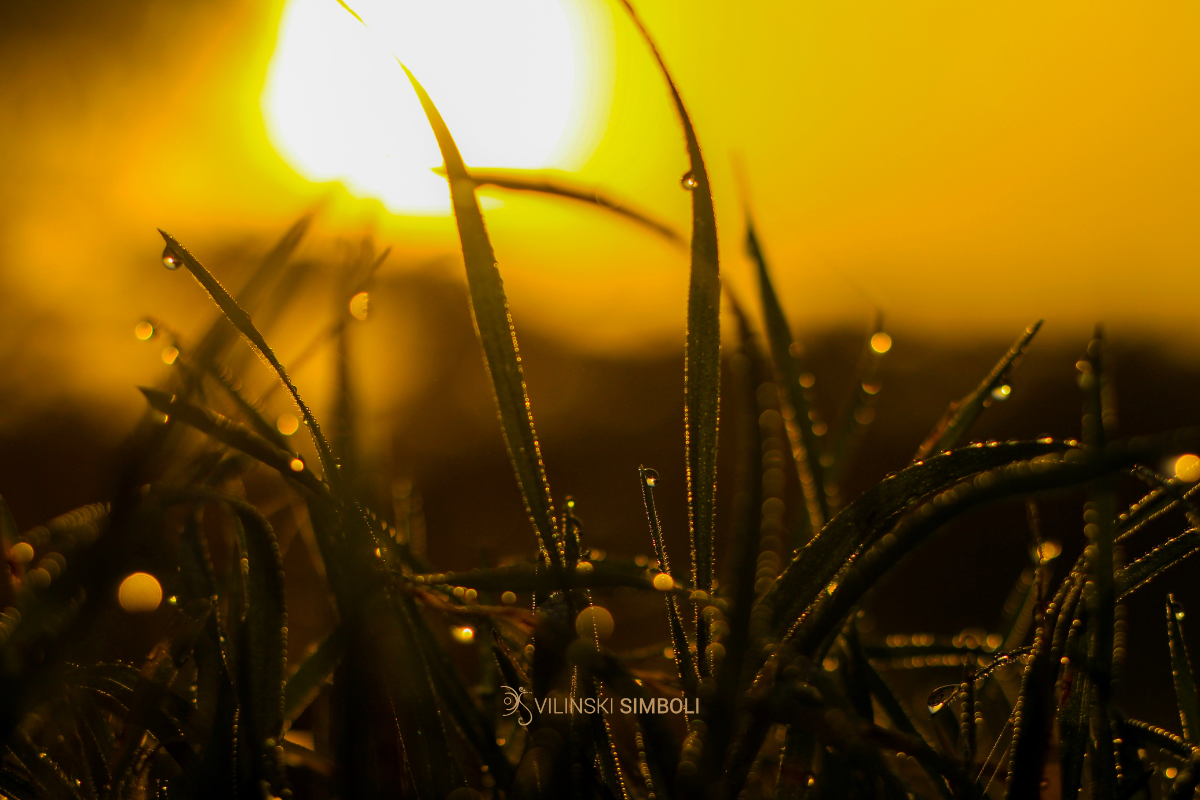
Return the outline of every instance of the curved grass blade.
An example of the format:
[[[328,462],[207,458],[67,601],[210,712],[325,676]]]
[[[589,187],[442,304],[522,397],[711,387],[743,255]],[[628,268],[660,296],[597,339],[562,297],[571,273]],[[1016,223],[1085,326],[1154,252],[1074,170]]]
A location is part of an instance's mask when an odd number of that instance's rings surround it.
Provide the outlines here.
[[[629,0],[621,0],[651,51],[667,83],[684,132],[691,168],[682,181],[692,191],[692,220],[691,265],[685,350],[685,436],[688,473],[689,519],[693,557],[693,583],[699,589],[712,593],[720,375],[720,284],[717,233],[710,183],[693,125],[663,58]]]
[[[801,467],[801,482],[809,508],[812,530],[819,531],[830,518],[829,498],[825,491],[824,465],[821,460],[821,443],[814,427],[813,414],[807,392],[801,382],[804,375],[808,374],[793,347],[794,339],[785,314],[774,289],[766,262],[752,221],[747,211],[746,228],[746,248],[757,267],[763,313],[772,357],[785,400],[792,413],[788,428],[797,465]]]
[[[1126,718],[1119,721],[1122,737],[1133,738],[1141,744],[1160,748],[1180,758],[1187,758],[1196,750],[1180,737],[1166,730],[1140,720]]]
[[[316,696],[322,686],[335,670],[340,662],[345,650],[345,642],[342,630],[339,626],[331,631],[305,659],[286,681],[284,692],[284,720],[291,721],[304,711]]]
[[[1118,599],[1123,600],[1130,594],[1146,585],[1168,569],[1177,565],[1200,550],[1200,528],[1192,528],[1162,544],[1118,571],[1115,581],[1115,588]]]
[[[291,395],[301,413],[316,447],[325,478],[334,489],[335,494],[340,495],[341,483],[337,464],[316,420],[287,374],[283,366],[251,320],[250,315],[241,308],[228,292],[195,257],[173,237],[160,229],[159,231],[171,252],[186,266],[234,326],[250,343],[255,350],[274,370]]]
[[[1165,458],[1169,454],[1200,443],[1200,429],[1187,428],[1174,433],[1110,443],[1103,453],[1088,458],[1081,450],[1068,451],[1064,456],[1054,452],[984,472],[941,493],[928,502],[917,505],[890,530],[893,539],[885,538],[855,563],[856,569],[848,570],[828,600],[801,620],[794,617],[786,621],[793,626],[788,635],[803,654],[813,653],[838,626],[863,595],[900,558],[942,525],[972,507],[992,500],[1078,485],[1125,471],[1135,464]],[[956,453],[990,449],[973,447]]]
[[[1000,360],[974,391],[958,401],[952,402],[937,424],[917,451],[914,460],[918,460],[954,447],[965,435],[986,406],[992,402],[992,393],[1004,385],[1009,374],[1042,324],[1041,319],[1027,328],[1008,352]]]
[[[909,505],[931,492],[947,488],[972,475],[1009,463],[1070,449],[1065,442],[1044,441],[998,444],[993,447],[967,447],[917,463],[881,481],[844,509],[812,540],[801,549],[762,601],[772,604],[776,627],[783,627],[784,620],[797,618],[834,579],[845,564],[860,548],[883,536]]]
[[[1173,679],[1184,740],[1194,746],[1200,744],[1200,701],[1198,697],[1189,657],[1183,636],[1182,623],[1184,612],[1182,605],[1175,600],[1173,595],[1168,595],[1166,606],[1167,626]]]
[[[468,279],[472,317],[484,351],[485,363],[494,387],[502,429],[524,503],[544,556],[553,564],[562,564],[562,557],[555,544],[555,514],[522,370],[516,335],[496,260],[475,193],[475,185],[467,173],[465,165],[449,130],[428,94],[406,66],[401,64],[420,101],[440,148],[446,171]]]
[[[220,442],[243,452],[280,472],[283,476],[295,480],[321,498],[330,500],[329,489],[290,452],[282,450],[245,426],[219,414],[187,402],[175,395],[146,387],[138,387],[153,408],[173,419],[195,428]]]
[[[686,246],[687,242],[681,234],[669,225],[654,219],[596,188],[574,185],[553,170],[484,169],[472,168],[468,174],[476,187],[491,186],[516,191],[537,193],[569,199],[596,206],[650,230],[677,245]],[[444,177],[446,173],[444,167],[433,170]]]

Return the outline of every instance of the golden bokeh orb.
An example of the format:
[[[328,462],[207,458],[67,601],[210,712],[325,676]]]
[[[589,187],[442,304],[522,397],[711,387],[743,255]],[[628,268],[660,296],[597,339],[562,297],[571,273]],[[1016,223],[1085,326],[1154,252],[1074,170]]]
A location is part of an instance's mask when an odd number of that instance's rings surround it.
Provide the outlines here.
[[[599,606],[590,606],[582,611],[577,617],[575,624],[577,634],[582,638],[593,640],[598,639],[603,640],[611,636],[614,628],[614,619],[608,610]]]
[[[118,600],[120,605],[125,611],[133,613],[144,613],[156,610],[161,603],[163,594],[160,583],[154,576],[144,572],[135,572],[126,577],[119,586],[118,593]]]
[[[1176,459],[1174,466],[1175,477],[1182,481],[1189,482],[1195,482],[1200,481],[1200,456],[1193,454],[1185,454]]]

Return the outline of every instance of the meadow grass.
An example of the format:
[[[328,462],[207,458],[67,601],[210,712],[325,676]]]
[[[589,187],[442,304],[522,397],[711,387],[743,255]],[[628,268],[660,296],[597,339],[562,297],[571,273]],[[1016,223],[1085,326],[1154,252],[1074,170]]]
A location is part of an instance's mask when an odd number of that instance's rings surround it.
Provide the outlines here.
[[[787,798],[1190,797],[1200,780],[1200,703],[1185,645],[1183,607],[1166,597],[1167,633],[1180,720],[1178,735],[1128,716],[1112,702],[1129,635],[1123,602],[1200,548],[1194,487],[1154,469],[1172,456],[1200,450],[1200,428],[1118,439],[1104,339],[1098,332],[1078,363],[1083,409],[1082,438],[970,443],[971,424],[1009,388],[1008,379],[1041,323],[1029,327],[972,392],[950,406],[910,462],[848,503],[835,488],[849,472],[878,387],[882,321],[869,331],[846,416],[830,431],[813,412],[810,378],[751,221],[745,242],[759,279],[761,325],[730,295],[739,346],[722,360],[716,226],[711,189],[696,133],[663,60],[646,35],[678,111],[691,166],[682,183],[693,199],[684,392],[690,551],[671,562],[656,507],[657,472],[638,470],[654,559],[594,558],[583,542],[572,499],[555,501],[543,462],[513,323],[475,189],[488,183],[594,203],[673,238],[679,234],[621,202],[543,176],[469,171],[434,103],[407,68],[442,153],[465,266],[471,311],[537,557],[525,563],[446,573],[425,562],[410,521],[361,488],[352,401],[337,404],[327,437],[249,312],[269,297],[309,224],[306,217],[289,230],[236,298],[176,239],[165,232],[164,264],[190,271],[224,314],[192,349],[181,345],[172,387],[142,389],[154,413],[127,441],[114,496],[22,533],[0,501],[0,539],[10,557],[0,629],[0,727],[6,742],[0,792],[10,798],[383,797]],[[1031,567],[1019,577],[998,629],[982,635],[872,637],[860,624],[863,603],[900,561],[949,523],[982,504],[1016,501],[1028,505]],[[289,671],[284,561],[267,515],[231,490],[241,476],[271,470],[304,509],[322,576],[339,618],[335,629]],[[164,537],[174,546],[170,628],[139,667],[90,659],[87,637],[146,544]],[[647,655],[612,651],[604,643],[611,620],[593,599],[617,587],[664,607],[670,639],[652,649],[674,661],[674,675],[659,680],[637,666]],[[261,357],[291,396],[315,445],[317,463],[308,465],[223,366],[239,338]],[[1071,488],[1083,491],[1085,550],[1057,587],[1050,582],[1060,545],[1041,530],[1040,499]],[[723,360],[739,400],[732,424],[736,454],[725,564],[715,563],[718,421]],[[906,673],[927,667],[961,669],[961,680],[934,691],[924,708],[911,709],[894,688]],[[470,679],[443,645],[447,619],[469,632],[479,667]],[[1174,514],[1187,520],[1175,537],[1127,561],[1134,536]],[[347,297],[364,290],[384,257],[365,252],[343,287]],[[338,341],[340,397],[352,396],[343,323],[326,333]],[[1128,509],[1119,502],[1129,476],[1149,489]],[[787,526],[785,481],[804,489]],[[680,717],[656,713],[669,700],[679,701]]]

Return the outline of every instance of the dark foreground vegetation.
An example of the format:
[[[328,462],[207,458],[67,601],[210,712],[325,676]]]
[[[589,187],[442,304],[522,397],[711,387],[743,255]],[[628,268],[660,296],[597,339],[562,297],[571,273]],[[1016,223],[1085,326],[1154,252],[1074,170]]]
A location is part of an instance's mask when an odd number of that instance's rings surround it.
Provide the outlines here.
[[[970,440],[976,418],[1011,393],[1010,375],[1039,327],[1029,327],[974,390],[948,408],[909,462],[859,494],[855,460],[880,390],[879,363],[892,344],[879,323],[868,333],[844,408],[827,424],[812,404],[813,371],[789,328],[751,225],[745,242],[761,279],[756,315],[729,299],[739,346],[721,361],[716,229],[707,172],[682,102],[672,86],[692,166],[682,183],[693,199],[685,393],[688,553],[671,552],[659,512],[663,478],[647,464],[629,481],[646,509],[646,556],[610,555],[587,539],[575,501],[550,492],[501,279],[474,192],[484,180],[589,201],[599,197],[534,178],[469,174],[431,99],[410,74],[441,148],[460,236],[473,318],[535,549],[526,561],[439,572],[412,487],[378,480],[359,453],[347,326],[382,259],[365,249],[346,271],[339,298],[343,317],[325,336],[337,350],[339,398],[323,430],[251,316],[287,302],[287,263],[308,222],[291,229],[234,298],[182,244],[165,232],[164,266],[192,273],[223,315],[193,346],[175,339],[171,384],[142,390],[152,410],[115,458],[112,496],[22,532],[0,502],[0,536],[9,561],[0,584],[0,734],[5,742],[0,793],[12,798],[385,797],[786,798],[1191,797],[1200,779],[1200,702],[1185,647],[1183,605],[1162,596],[1179,724],[1169,731],[1127,715],[1114,699],[1129,657],[1128,599],[1156,591],[1155,579],[1200,548],[1200,526],[1187,473],[1165,475],[1163,466],[1200,449],[1200,427],[1119,439],[1113,385],[1101,334],[1082,347],[1075,367],[1083,413],[1079,439]],[[899,562],[954,520],[1017,503],[1030,556],[995,624],[948,635],[878,632],[869,605]],[[119,585],[139,568],[154,571],[166,598],[161,639],[138,664],[107,658]],[[262,358],[291,397],[314,446],[309,464],[228,367],[243,342]],[[634,649],[608,646],[615,606],[658,609],[665,638]],[[289,605],[306,609],[327,599],[337,619],[310,650],[289,660]],[[945,675],[948,682],[914,705],[914,675]],[[719,396],[725,396],[722,502],[717,493]],[[932,580],[922,589],[946,606],[971,602]],[[284,557],[294,549],[309,556],[301,592]],[[283,508],[294,522],[285,542],[270,520]],[[620,205],[619,214],[673,233]]]

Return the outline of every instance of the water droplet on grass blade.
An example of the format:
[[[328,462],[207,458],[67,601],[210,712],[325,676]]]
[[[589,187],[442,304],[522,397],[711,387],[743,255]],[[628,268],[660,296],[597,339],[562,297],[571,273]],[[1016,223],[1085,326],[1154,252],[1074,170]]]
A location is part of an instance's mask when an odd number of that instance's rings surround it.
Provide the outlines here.
[[[143,341],[148,340],[154,336],[155,330],[153,324],[148,321],[144,320],[137,323],[134,330],[135,337]]]
[[[698,182],[692,171],[687,171],[681,178],[681,185],[685,190],[690,191],[694,190],[698,185]]]
[[[657,484],[660,478],[659,474],[654,469],[643,469],[642,473],[644,482],[647,487],[654,488]]]
[[[892,338],[885,332],[880,331],[876,333],[871,337],[870,344],[872,350],[879,354],[887,353],[892,347]]]
[[[656,590],[664,592],[672,590],[674,587],[674,579],[668,573],[658,573],[653,579],[653,585]]]
[[[164,248],[162,255],[162,261],[164,266],[170,270],[178,270],[183,264],[182,259],[169,245]]]
[[[1008,399],[1012,392],[1012,387],[1007,384],[1002,384],[991,391],[991,396],[994,400],[1001,401]]]
[[[946,708],[954,699],[960,690],[960,684],[952,684],[940,687],[934,690],[929,696],[927,700],[928,713],[932,716]]]

